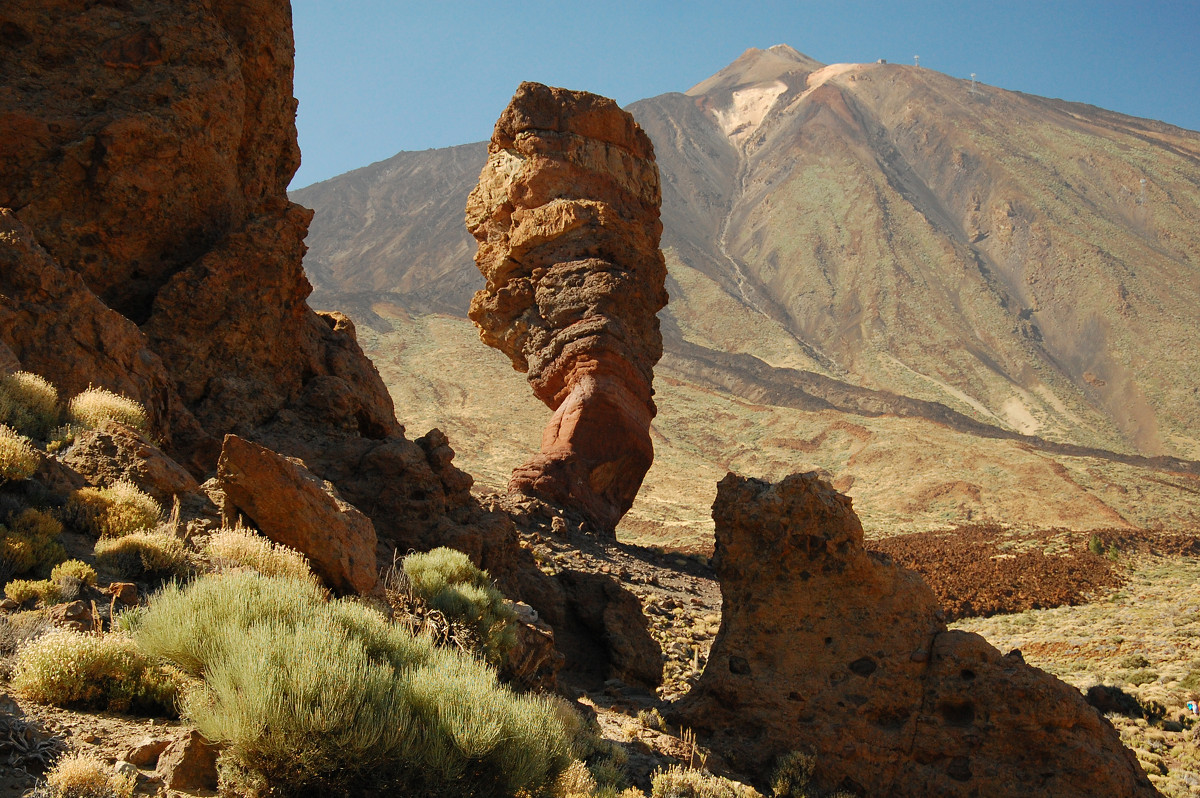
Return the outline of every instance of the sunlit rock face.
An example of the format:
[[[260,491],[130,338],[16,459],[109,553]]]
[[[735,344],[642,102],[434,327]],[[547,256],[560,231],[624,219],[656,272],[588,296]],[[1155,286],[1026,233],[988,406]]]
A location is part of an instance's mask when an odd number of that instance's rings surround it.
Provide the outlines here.
[[[490,144],[488,161],[467,203],[466,226],[478,242],[476,262],[488,283],[473,299],[469,313],[484,342],[506,353],[517,370],[526,372],[534,393],[554,411],[537,456],[514,471],[509,491],[542,497],[579,510],[600,530],[611,531],[630,506],[654,457],[648,426],[657,411],[652,399],[653,368],[663,353],[657,311],[666,305],[665,262],[659,249],[661,192],[652,144],[633,119],[610,99],[524,82],[498,121]]]

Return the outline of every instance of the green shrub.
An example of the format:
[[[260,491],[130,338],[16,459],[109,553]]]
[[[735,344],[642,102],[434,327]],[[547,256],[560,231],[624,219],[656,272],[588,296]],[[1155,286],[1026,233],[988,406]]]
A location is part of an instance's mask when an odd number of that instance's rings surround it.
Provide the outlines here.
[[[500,663],[516,642],[516,615],[501,592],[494,587],[488,574],[474,565],[464,552],[442,547],[426,553],[411,554],[403,560],[403,569],[414,593],[430,607],[444,614],[448,619],[465,623],[472,627],[481,642],[486,658],[494,664]]]
[[[40,464],[40,457],[27,438],[8,426],[0,423],[0,484],[6,481],[18,481],[30,478],[37,470]]]
[[[33,571],[45,576],[53,566],[66,558],[66,553],[58,538],[63,530],[62,523],[47,513],[30,507],[9,518],[7,526],[0,525],[0,582]]]
[[[61,590],[57,584],[49,580],[18,580],[10,580],[3,589],[6,597],[22,605],[34,598],[38,599],[43,605],[48,606],[58,603],[61,596]]]
[[[676,765],[654,774],[652,778],[651,798],[761,798],[760,794],[749,786],[702,771],[689,769]]]
[[[97,565],[124,578],[183,576],[187,573],[188,567],[187,553],[183,542],[172,533],[164,530],[129,533],[121,537],[97,540],[94,551]]]
[[[0,424],[4,424],[31,438],[42,439],[58,422],[58,394],[54,386],[38,375],[27,372],[17,372],[0,377]]]
[[[105,488],[83,488],[72,493],[65,508],[67,518],[77,527],[101,537],[118,537],[136,532],[154,528],[163,517],[163,508],[157,501],[130,482],[120,480]]]
[[[234,568],[250,568],[265,576],[273,576],[298,579],[314,579],[307,559],[302,553],[245,529],[222,529],[210,535],[204,554],[216,571]]]
[[[374,782],[413,795],[514,795],[521,790],[536,792],[548,786],[568,764],[566,736],[552,706],[543,699],[517,696],[498,684],[495,674],[483,664],[408,633],[366,606],[343,600],[330,602],[313,581],[265,577],[248,570],[200,578],[186,586],[170,585],[151,598],[145,610],[122,621],[146,652],[169,660],[188,673],[203,674],[204,688],[188,694],[184,712],[208,739],[224,744],[225,774],[246,795],[267,784],[276,794],[295,795],[348,790],[356,783]]]
[[[178,673],[156,664],[140,651],[132,639],[122,634],[86,635],[64,629],[54,629],[27,644],[18,652],[12,678],[13,688],[33,702],[58,706],[164,715],[175,715],[175,701],[182,682]]]
[[[1087,546],[1089,551],[1093,554],[1099,556],[1103,556],[1105,553],[1105,547],[1101,538],[1097,535],[1093,534],[1089,538]]]
[[[90,388],[71,399],[66,412],[70,421],[90,429],[97,427],[105,421],[112,420],[145,432],[149,432],[149,421],[145,410],[138,402],[103,388]]]
[[[31,794],[32,798],[132,798],[138,778],[134,772],[118,773],[102,759],[86,752],[63,755],[46,774],[44,783]]]

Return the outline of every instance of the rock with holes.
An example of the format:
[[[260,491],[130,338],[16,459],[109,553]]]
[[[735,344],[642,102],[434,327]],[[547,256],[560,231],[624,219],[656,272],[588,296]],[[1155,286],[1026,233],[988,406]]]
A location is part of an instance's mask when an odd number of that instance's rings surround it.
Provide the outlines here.
[[[910,796],[1153,796],[1156,792],[1111,725],[1073,688],[1013,656],[1003,656],[978,635],[946,630],[936,598],[920,577],[863,548],[863,531],[849,500],[813,474],[796,474],[776,484],[729,475],[720,483],[713,509],[717,544],[713,560],[723,591],[722,625],[699,683],[674,709],[680,720],[706,734],[708,742],[735,766],[748,772],[769,772],[775,758],[794,749],[816,754],[818,785],[871,795]]]
[[[466,226],[479,243],[475,261],[488,282],[472,301],[469,313],[483,341],[507,354],[518,371],[526,372],[535,395],[556,412],[543,434],[540,455],[514,471],[509,492],[535,496],[582,511],[598,530],[611,532],[631,504],[654,457],[648,429],[656,411],[652,398],[653,367],[663,353],[657,313],[667,302],[665,261],[659,248],[661,192],[652,144],[630,115],[608,98],[523,82],[498,121],[489,148],[489,158],[467,203]]]

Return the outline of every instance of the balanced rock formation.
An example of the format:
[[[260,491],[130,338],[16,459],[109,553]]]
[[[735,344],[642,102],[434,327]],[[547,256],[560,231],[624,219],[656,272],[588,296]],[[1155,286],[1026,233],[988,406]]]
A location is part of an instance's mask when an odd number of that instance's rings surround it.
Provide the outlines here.
[[[712,513],[717,528],[714,564],[723,588],[723,621],[700,682],[675,708],[683,722],[707,735],[709,743],[740,770],[768,773],[774,757],[796,750],[817,755],[816,779],[821,787],[849,789],[860,795],[921,796],[1152,796],[1158,794],[1112,726],[1074,688],[1023,662],[1018,655],[1003,656],[979,635],[947,630],[935,597],[919,576],[863,549],[863,531],[849,500],[813,474],[795,474],[775,484],[729,474],[719,485]]]
[[[654,456],[648,427],[656,412],[652,397],[653,367],[663,352],[657,312],[666,305],[665,262],[659,249],[661,192],[652,144],[630,115],[608,98],[523,82],[495,126],[486,165],[466,205],[466,226],[479,243],[475,260],[488,284],[474,296],[469,313],[485,343],[507,353],[517,371],[526,372],[535,395],[556,412],[543,434],[540,454],[514,471],[509,492],[536,496],[580,511],[600,530],[611,531],[632,503]]]
[[[281,0],[216,0],[175,4],[137,0],[83,4],[57,0],[7,0],[0,7],[0,366],[37,372],[57,385],[65,398],[95,384],[142,402],[164,452],[200,480],[215,471],[225,435],[232,433],[298,459],[371,517],[382,540],[401,551],[451,545],[467,551],[479,564],[500,574],[519,554],[513,525],[482,509],[469,493],[471,478],[452,465],[452,451],[439,434],[422,445],[405,438],[384,383],[357,343],[353,325],[339,313],[316,314],[305,302],[311,290],[301,265],[310,211],[287,200],[286,188],[299,162],[292,92],[293,47],[290,6]]]

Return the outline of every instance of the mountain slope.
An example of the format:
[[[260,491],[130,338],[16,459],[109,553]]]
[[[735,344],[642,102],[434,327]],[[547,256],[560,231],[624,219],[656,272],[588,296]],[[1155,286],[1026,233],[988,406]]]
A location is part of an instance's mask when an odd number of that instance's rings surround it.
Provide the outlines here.
[[[907,454],[867,469],[817,446],[762,453],[764,470],[816,465],[849,482],[860,502],[868,477],[897,491],[892,507],[866,508],[867,522],[1002,517],[1010,510],[1031,523],[1147,523],[1154,519],[1135,504],[1153,493],[1165,519],[1187,520],[1191,481],[1200,460],[1200,362],[1191,354],[1200,326],[1200,134],[1089,107],[973,85],[929,70],[890,64],[821,64],[783,45],[749,52],[691,90],[638,101],[629,107],[655,143],[663,187],[663,239],[671,303],[662,315],[666,355],[657,372],[689,396],[764,407],[771,420],[726,419],[689,443],[681,434],[655,441],[660,460],[681,470],[658,482],[692,494],[704,480],[683,454],[726,468],[765,426],[808,425],[805,414],[843,414],[852,425],[872,417],[875,438],[893,436]],[[522,437],[464,391],[494,398],[496,375],[476,369],[445,370],[390,356],[401,347],[420,348],[430,357],[463,357],[461,334],[425,318],[433,311],[458,325],[479,278],[461,222],[462,204],[484,161],[482,144],[405,154],[292,194],[316,210],[306,266],[316,287],[313,303],[342,307],[374,328],[367,347],[384,368],[402,415],[442,424],[470,450]],[[929,510],[916,497],[956,481],[920,471],[911,436],[945,448],[1032,451],[1044,458],[1087,457],[1122,465],[1094,467],[1084,480],[1061,462],[1040,488],[1049,496],[1085,493],[1112,512],[1087,517],[999,499],[1002,465],[970,476],[954,510]],[[400,385],[407,379],[455,381],[435,403]],[[1170,485],[1128,487],[1166,468]],[[481,466],[492,484],[504,478],[497,461]],[[656,429],[668,429],[672,408],[664,399]],[[651,471],[646,492],[670,501]],[[916,435],[918,421],[946,431]],[[533,449],[538,421],[524,433]]]

